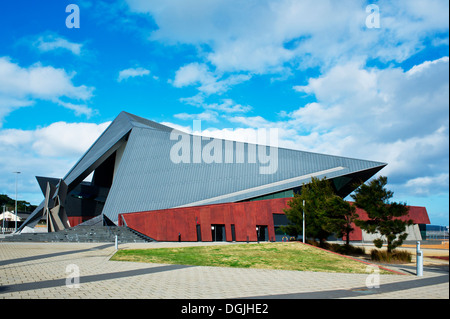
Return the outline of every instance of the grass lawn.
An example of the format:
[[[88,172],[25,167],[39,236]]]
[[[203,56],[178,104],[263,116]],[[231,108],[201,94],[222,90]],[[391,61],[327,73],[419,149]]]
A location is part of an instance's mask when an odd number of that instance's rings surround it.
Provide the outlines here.
[[[241,244],[171,248],[141,249],[120,250],[110,259],[116,261],[124,261],[204,266],[212,266],[246,268],[274,269],[287,270],[331,272],[356,273],[367,273],[366,268],[369,265],[313,247],[296,242],[278,243]],[[380,269],[381,274],[390,273]]]

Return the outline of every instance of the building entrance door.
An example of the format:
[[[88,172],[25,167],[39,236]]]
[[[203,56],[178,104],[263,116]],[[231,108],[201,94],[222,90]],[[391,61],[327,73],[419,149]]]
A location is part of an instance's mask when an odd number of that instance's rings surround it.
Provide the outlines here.
[[[213,224],[215,225],[211,225],[212,241],[226,241],[225,230],[225,225],[219,224]]]
[[[260,241],[268,241],[268,235],[267,226],[265,225],[257,225],[256,228],[257,236],[257,240]]]

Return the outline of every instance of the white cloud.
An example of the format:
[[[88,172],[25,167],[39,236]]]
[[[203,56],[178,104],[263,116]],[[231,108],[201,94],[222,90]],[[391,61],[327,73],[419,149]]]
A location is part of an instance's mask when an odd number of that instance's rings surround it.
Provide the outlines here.
[[[449,173],[443,173],[436,176],[428,176],[411,179],[406,182],[405,187],[410,190],[411,193],[418,196],[427,196],[432,195],[430,190],[438,188],[439,189],[449,189]]]
[[[0,128],[2,125],[2,119],[8,115],[10,113],[15,110],[19,108],[33,105],[34,101],[22,98],[12,97],[5,95],[0,92]]]
[[[220,139],[229,140],[247,143],[264,144],[268,144],[258,138],[258,129],[250,128],[238,128],[234,129],[228,128],[223,129],[219,129],[208,127],[202,128],[202,136]],[[279,146],[277,145],[271,145],[274,146]],[[268,132],[265,133],[269,134]]]
[[[346,135],[371,132],[371,139],[385,140],[390,142],[394,139],[405,139],[426,134],[430,134],[442,126],[448,126],[448,59],[444,58],[430,63],[426,62],[413,68],[414,72],[405,72],[399,68],[390,68],[382,70],[374,68],[368,70],[364,69],[358,64],[350,63],[334,67],[327,73],[317,78],[310,79],[307,85],[302,87],[294,87],[294,89],[314,95],[317,99],[317,103],[311,103],[291,113],[293,120],[297,124],[312,128],[318,131],[332,127],[340,127]]]
[[[0,131],[0,147],[5,151],[9,148],[13,148],[18,150],[31,151],[37,155],[48,157],[74,157],[81,156],[93,143],[108,126],[111,122],[106,122],[101,124],[87,123],[78,123],[56,122],[44,127],[33,130],[7,129]]]
[[[192,128],[189,126],[184,126],[177,124],[169,122],[161,122],[162,125],[166,125],[167,126],[175,129],[186,133],[190,133],[192,132]]]
[[[76,111],[77,114],[92,115],[92,110],[85,105],[78,105],[71,102],[62,101],[62,97],[74,100],[89,100],[92,96],[93,88],[84,85],[76,86],[71,82],[76,73],[69,74],[63,69],[55,68],[51,66],[44,66],[39,63],[34,64],[27,68],[22,67],[15,63],[8,57],[0,57],[0,121],[8,114],[16,108],[33,105],[36,99],[47,100]]]
[[[107,122],[101,124],[87,123],[76,123],[56,122],[46,127],[37,129],[33,133],[33,141],[31,147],[38,155],[49,157],[80,157],[93,143],[107,127],[111,123]]]
[[[231,99],[223,99],[218,103],[209,103],[205,101],[205,96],[201,94],[198,94],[194,96],[189,98],[181,98],[180,101],[194,106],[203,108],[206,110],[214,111],[218,111],[230,114],[233,113],[245,113],[251,110],[251,106],[246,106],[236,103]]]
[[[31,142],[33,134],[29,131],[27,131],[16,129],[7,129],[9,130],[4,130],[0,131],[0,145],[3,147],[9,147],[20,148],[21,145],[27,144]]]
[[[207,118],[205,119],[197,114],[189,114],[185,117],[181,114],[179,114],[175,117],[192,120],[200,120],[201,122],[191,126],[182,126],[167,122],[163,124],[190,134],[199,134],[205,137],[215,138],[248,143],[252,143],[270,145],[275,147],[282,146],[278,144],[278,140],[269,137],[272,132],[270,128],[263,130],[263,134],[258,135],[259,128],[226,128],[218,129],[204,122],[212,122]],[[278,128],[277,133],[281,132]],[[263,140],[265,136],[266,140]]]
[[[426,71],[427,68],[433,67],[433,65],[444,63],[444,64],[449,62],[449,57],[442,57],[442,58],[432,61],[426,61],[419,65],[417,65],[413,67],[409,70],[407,72],[408,75],[412,76],[415,74],[419,74]]]
[[[131,77],[141,77],[145,75],[149,75],[150,73],[150,71],[146,69],[139,67],[137,68],[131,68],[120,71],[119,74],[117,81],[120,82],[123,80],[125,80]]]
[[[183,120],[199,120],[211,122],[218,122],[217,118],[219,113],[209,110],[206,111],[201,113],[196,114],[182,113],[175,114],[174,117]]]
[[[69,102],[65,102],[59,99],[53,101],[55,102],[55,103],[73,111],[76,116],[84,115],[88,118],[97,113],[97,111],[91,108],[84,104],[74,104]]]
[[[390,183],[398,185],[401,191],[409,189],[420,181],[434,181],[438,175],[440,183],[424,183],[421,193],[438,194],[448,192],[448,187],[442,181],[442,174],[448,174],[449,144],[449,61],[447,57],[432,61],[425,62],[406,71],[399,68],[390,68],[382,70],[377,68],[365,69],[363,65],[351,62],[334,67],[324,74],[308,81],[307,85],[293,87],[298,91],[309,94],[316,98],[316,102],[309,103],[291,112],[283,112],[283,119],[278,122],[271,122],[259,116],[253,117],[233,117],[228,120],[253,128],[278,127],[281,146],[329,154],[380,161],[389,164],[381,173],[390,177]]]
[[[176,71],[175,78],[173,81],[173,85],[179,88],[196,84],[200,84],[201,86],[206,88],[204,90],[209,86],[216,82],[216,78],[208,69],[206,65],[197,63],[190,63],[190,64],[183,66],[178,70]]]
[[[201,44],[206,44],[212,49],[207,56],[209,62],[222,71],[258,71],[262,68],[269,67],[285,62],[292,54],[282,46],[284,39],[284,35],[276,30],[274,20],[277,16],[272,7],[275,7],[275,3],[270,4],[266,1],[252,2],[224,1],[197,1],[196,4],[176,1],[154,2],[149,3],[144,1],[128,1],[131,10],[140,13],[150,13],[159,27],[152,35],[152,40],[164,41],[171,44],[184,43],[196,45]]]
[[[233,122],[245,125],[245,126],[249,126],[253,128],[264,128],[272,125],[274,124],[260,116],[248,117],[239,116],[235,116],[228,119],[232,122]]]
[[[180,88],[190,86],[196,86],[199,92],[205,95],[216,94],[220,94],[228,91],[230,87],[249,80],[252,75],[244,74],[232,74],[224,76],[224,75],[217,72],[211,72],[206,64],[194,62],[181,67],[176,71],[174,79],[169,81],[174,87]]]
[[[69,51],[75,55],[80,55],[81,53],[82,44],[71,42],[64,38],[60,36],[53,34],[49,34],[45,35],[39,36],[37,40],[33,43],[36,48],[43,52],[65,50]]]
[[[218,103],[210,104],[206,107],[229,113],[243,113],[248,112],[251,108],[250,106],[246,106],[239,104],[235,103],[232,99],[223,99],[221,104]]]
[[[30,130],[10,129],[0,130],[0,153],[5,155],[0,157],[0,185],[2,185],[1,193],[14,194],[14,177],[11,172],[16,171],[20,171],[19,184],[19,199],[23,193],[30,194],[29,200],[36,199],[35,204],[39,203],[40,195],[35,195],[41,193],[34,176],[45,176],[62,178],[68,171],[108,126],[111,122],[106,122],[101,124],[85,123],[75,123],[57,122],[48,126]]]
[[[221,94],[225,92],[232,86],[248,80],[252,77],[251,76],[242,74],[233,74],[221,80],[219,76],[208,70],[208,67],[204,64],[194,63],[190,63],[177,70],[173,81],[169,81],[174,86],[179,88],[183,87],[196,85],[199,93],[194,96],[186,98],[181,98],[180,101],[194,106],[203,108],[208,111],[201,114],[203,120],[212,120],[216,121],[216,112],[233,113],[245,113],[251,110],[250,106],[243,105],[236,103],[231,99],[227,98],[222,99],[218,102],[206,102],[207,97],[213,94]],[[181,118],[179,113],[177,118],[184,119],[188,119],[187,113],[183,113]]]
[[[446,38],[438,34],[448,32],[448,2],[436,0],[428,2],[418,0],[410,1],[379,1],[381,27],[377,29],[369,29],[365,26],[367,2],[362,0],[326,1],[295,1],[287,0],[273,1],[267,0],[243,2],[238,0],[221,0],[215,1],[199,0],[192,2],[173,0],[160,1],[126,0],[131,12],[150,14],[158,27],[151,35],[151,40],[164,42],[172,45],[189,44],[199,48],[199,54],[221,72],[250,72],[258,74],[283,72],[291,66],[305,68],[312,66],[319,66],[326,69],[338,63],[346,63],[350,57],[373,58],[385,61],[403,61],[423,48],[426,39]]]

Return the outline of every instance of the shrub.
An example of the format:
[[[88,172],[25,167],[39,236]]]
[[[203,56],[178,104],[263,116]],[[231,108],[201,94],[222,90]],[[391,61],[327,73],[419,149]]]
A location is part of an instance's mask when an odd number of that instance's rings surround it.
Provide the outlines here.
[[[332,244],[327,242],[324,242],[320,243],[316,241],[312,240],[307,240],[307,243],[313,246],[322,248],[334,252],[345,255],[365,255],[365,249],[362,247],[355,247],[351,245]]]
[[[315,240],[309,239],[308,240],[307,238],[306,243],[316,247],[318,247],[329,250],[331,245],[331,244],[327,243],[329,242],[323,241],[319,242]]]
[[[307,239],[306,242],[307,244],[317,247],[319,247],[319,242],[315,241],[316,240]]]
[[[383,240],[379,239],[374,239],[373,242],[375,246],[375,247],[379,248],[382,248],[383,244]]]
[[[351,245],[350,245],[330,244],[330,246],[328,249],[334,252],[345,255],[365,255],[365,249],[362,247],[355,247]]]
[[[391,252],[389,252],[385,250],[379,250],[375,249],[371,251],[371,260],[374,261],[393,263],[410,263],[412,259],[412,255],[410,252],[403,250],[395,250]]]

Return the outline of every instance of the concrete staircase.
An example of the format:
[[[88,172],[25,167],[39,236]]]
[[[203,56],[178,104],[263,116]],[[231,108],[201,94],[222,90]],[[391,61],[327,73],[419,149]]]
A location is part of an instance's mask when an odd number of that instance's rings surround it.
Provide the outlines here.
[[[60,231],[48,233],[26,233],[10,235],[0,239],[0,241],[7,242],[111,242],[115,242],[115,236],[117,235],[119,243],[126,243],[149,242],[154,241],[153,239],[131,229],[127,227],[109,226],[82,226],[78,225],[78,226]]]

